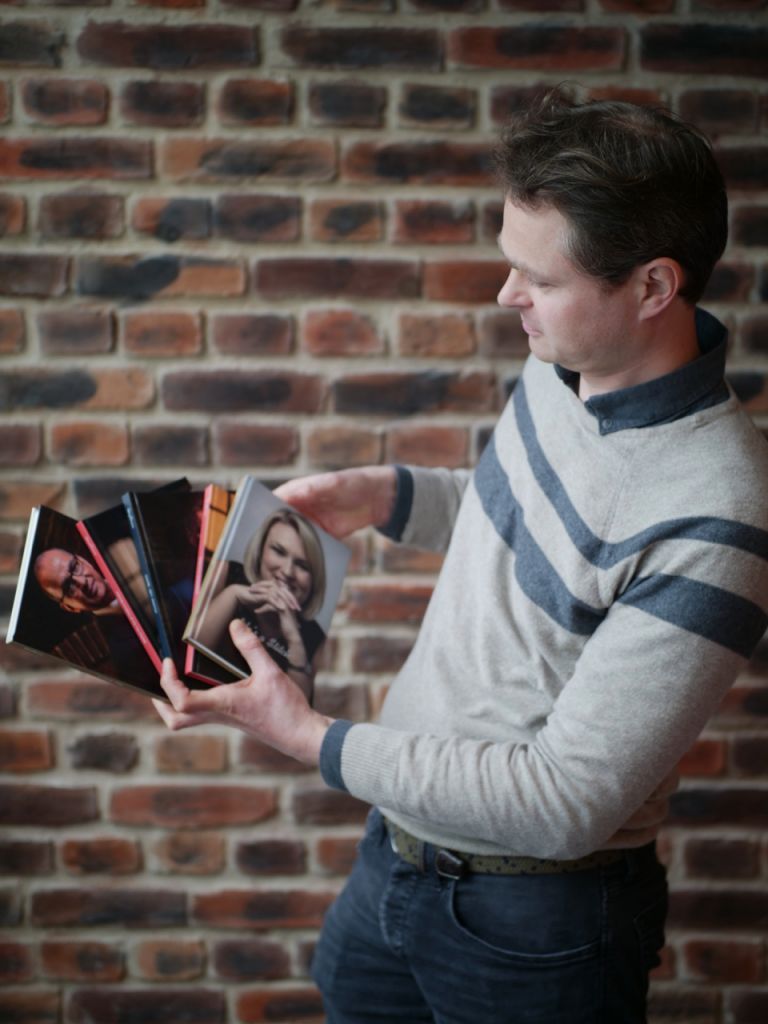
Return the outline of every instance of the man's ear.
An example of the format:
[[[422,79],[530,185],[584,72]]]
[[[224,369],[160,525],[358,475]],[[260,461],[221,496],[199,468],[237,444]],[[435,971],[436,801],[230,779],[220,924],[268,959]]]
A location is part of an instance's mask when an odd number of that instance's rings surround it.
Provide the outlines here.
[[[640,319],[649,319],[665,310],[678,295],[685,282],[685,274],[680,264],[674,259],[663,257],[649,262],[640,268]]]

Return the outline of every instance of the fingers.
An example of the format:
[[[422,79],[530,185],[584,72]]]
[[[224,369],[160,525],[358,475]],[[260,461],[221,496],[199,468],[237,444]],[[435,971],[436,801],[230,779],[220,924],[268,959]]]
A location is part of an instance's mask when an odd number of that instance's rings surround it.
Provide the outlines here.
[[[267,666],[274,668],[274,663],[270,657],[264,650],[262,645],[257,637],[241,619],[235,619],[230,623],[229,630],[233,642],[248,664],[249,668],[255,673]]]

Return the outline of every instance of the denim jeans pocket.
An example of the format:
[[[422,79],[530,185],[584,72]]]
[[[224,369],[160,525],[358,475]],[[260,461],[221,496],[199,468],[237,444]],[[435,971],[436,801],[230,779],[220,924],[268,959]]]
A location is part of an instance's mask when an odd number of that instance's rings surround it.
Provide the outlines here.
[[[577,875],[523,876],[472,875],[451,884],[447,891],[451,921],[469,943],[478,945],[510,962],[516,961],[525,966],[554,966],[583,961],[598,955],[601,943],[602,899],[599,872],[584,872]]]
[[[661,961],[659,954],[665,942],[665,922],[667,911],[667,898],[665,894],[635,916],[634,925],[639,943],[645,969],[651,969],[659,965]]]

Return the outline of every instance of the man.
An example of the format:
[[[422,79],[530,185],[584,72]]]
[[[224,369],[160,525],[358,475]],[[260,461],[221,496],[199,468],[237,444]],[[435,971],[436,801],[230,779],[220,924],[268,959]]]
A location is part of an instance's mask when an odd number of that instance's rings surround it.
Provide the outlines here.
[[[237,625],[232,632],[254,671],[238,692],[189,695],[167,667],[162,681],[174,707],[162,713],[172,729],[207,721],[228,721],[321,768],[326,781],[375,805],[350,882],[327,916],[312,970],[327,1004],[329,1024],[395,1021],[465,1024],[635,1024],[644,1021],[648,978],[663,942],[667,884],[653,844],[676,780],[675,767],[752,653],[768,622],[768,449],[724,381],[725,330],[695,305],[726,242],[727,208],[722,180],[706,141],[670,116],[621,103],[574,104],[557,93],[513,120],[498,153],[506,200],[499,245],[511,268],[498,302],[519,312],[533,354],[474,474],[380,467],[307,478],[281,487],[280,495],[338,535],[372,523],[404,542],[446,550],[444,565],[414,649],[389,691],[378,725],[332,722],[309,709]]]
[[[51,548],[43,551],[36,558],[33,569],[35,577],[45,593],[65,611],[76,613],[89,612],[99,615],[123,613],[109,584],[89,561],[78,554],[59,548]]]

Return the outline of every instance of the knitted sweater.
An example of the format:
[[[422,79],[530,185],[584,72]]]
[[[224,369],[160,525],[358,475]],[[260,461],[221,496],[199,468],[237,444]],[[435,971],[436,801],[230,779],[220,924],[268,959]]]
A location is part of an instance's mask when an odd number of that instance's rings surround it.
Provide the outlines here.
[[[474,473],[411,469],[403,542],[447,551],[444,564],[412,652],[391,687],[378,724],[333,723],[320,753],[324,780],[380,807],[396,823],[430,842],[465,851],[573,858],[606,846],[631,817],[633,832],[614,845],[639,845],[653,838],[659,824],[651,814],[645,828],[642,807],[670,775],[752,653],[768,621],[768,447],[723,380],[725,332],[713,317],[697,313],[701,358],[656,381],[581,402],[564,372],[531,358]]]

